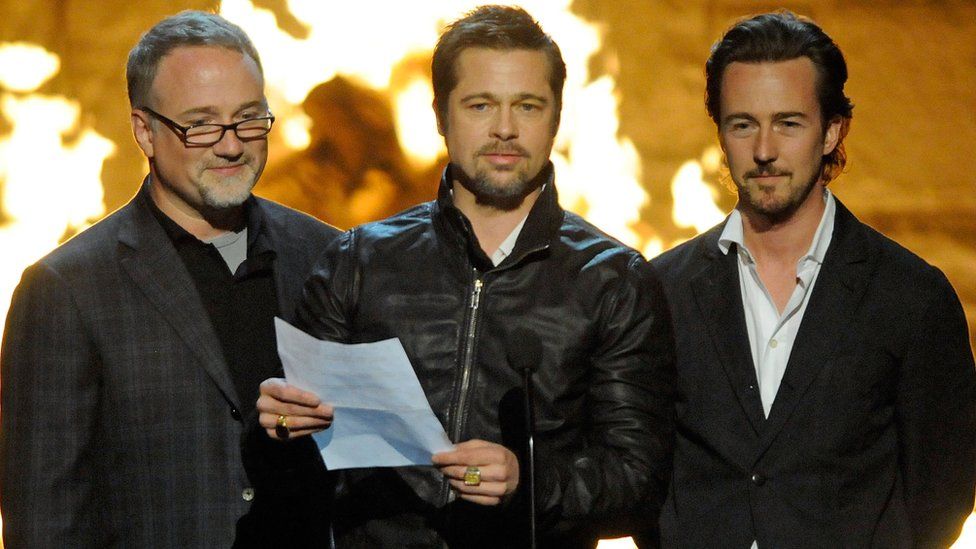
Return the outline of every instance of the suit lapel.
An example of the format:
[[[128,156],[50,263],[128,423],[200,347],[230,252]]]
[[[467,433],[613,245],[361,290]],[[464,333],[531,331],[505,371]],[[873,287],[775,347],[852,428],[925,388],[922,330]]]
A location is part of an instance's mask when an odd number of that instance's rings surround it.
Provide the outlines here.
[[[196,286],[169,238],[142,200],[149,200],[147,188],[144,184],[138,195],[126,207],[128,213],[119,230],[121,266],[194,354],[231,405],[237,408],[239,401],[231,379],[221,345],[206,311],[200,301]]]
[[[707,267],[692,279],[691,284],[700,312],[721,360],[721,364],[744,412],[756,433],[762,432],[765,420],[746,328],[738,274],[736,253],[734,249],[723,255],[718,248],[718,240],[724,223],[700,242],[701,253],[706,259]]]
[[[833,358],[851,323],[858,305],[877,263],[867,247],[863,226],[838,200],[832,239],[798,331],[786,370],[772,407],[761,442],[761,452],[765,451],[783,427],[802,397],[824,366]]]
[[[296,280],[296,276],[301,276],[304,270],[299,271],[299,267],[304,265],[303,259],[307,252],[303,252],[300,247],[306,245],[302,239],[294,235],[279,234],[282,228],[274,217],[273,209],[267,207],[263,200],[255,197],[254,207],[261,208],[263,215],[263,221],[269,244],[275,250],[276,256],[273,271],[278,308],[278,316],[290,323],[294,323],[295,311],[303,289],[303,280]]]

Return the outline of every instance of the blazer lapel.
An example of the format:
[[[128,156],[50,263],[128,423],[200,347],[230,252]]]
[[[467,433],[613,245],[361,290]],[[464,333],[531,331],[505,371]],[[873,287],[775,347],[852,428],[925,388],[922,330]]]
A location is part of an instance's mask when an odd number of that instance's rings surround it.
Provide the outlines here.
[[[195,284],[170,240],[143,200],[149,200],[146,184],[126,207],[129,214],[119,229],[120,253],[120,262],[123,268],[148,299],[179,335],[188,348],[192,351],[229,403],[237,409],[239,400],[232,382],[219,340],[200,300]]]
[[[278,307],[278,316],[290,323],[294,324],[297,305],[302,296],[304,280],[295,279],[305,273],[305,269],[298,269],[305,266],[304,257],[308,255],[308,251],[303,249],[305,242],[299,236],[291,234],[284,234],[283,229],[278,223],[271,208],[266,208],[264,200],[254,197],[253,207],[261,208],[265,230],[268,240],[268,245],[275,250],[276,257],[273,270]]]
[[[751,354],[743,308],[738,274],[736,253],[734,249],[727,254],[722,254],[717,246],[719,238],[723,224],[713,230],[713,234],[701,241],[701,252],[706,258],[707,267],[690,282],[702,317],[720,358],[721,363],[746,417],[757,433],[762,431],[765,420],[754,365]]]
[[[761,452],[765,451],[783,427],[798,403],[822,369],[834,356],[852,321],[859,302],[868,285],[876,264],[865,241],[863,225],[838,200],[832,240],[814,287],[797,335],[784,376],[771,409],[761,443]]]

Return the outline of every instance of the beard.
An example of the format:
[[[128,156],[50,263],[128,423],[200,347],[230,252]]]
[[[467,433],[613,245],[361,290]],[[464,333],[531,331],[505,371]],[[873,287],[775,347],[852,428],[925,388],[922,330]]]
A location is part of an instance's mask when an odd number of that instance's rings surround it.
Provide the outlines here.
[[[204,206],[214,210],[222,210],[239,206],[246,201],[257,182],[260,172],[255,170],[253,163],[244,158],[245,162],[241,173],[232,176],[220,177],[210,173],[203,173],[197,181],[197,187]]]
[[[515,172],[515,178],[506,184],[500,184],[492,180],[491,173],[486,169],[479,169],[473,176],[468,174],[459,165],[451,164],[451,179],[458,181],[463,187],[474,195],[477,204],[504,211],[511,211],[517,209],[523,202],[526,197],[548,181],[551,171],[551,163],[547,163],[537,174],[528,174],[524,168]],[[517,146],[499,147],[495,145],[487,145],[477,152],[478,155],[502,152],[515,152],[528,156],[527,152]]]
[[[775,196],[776,188],[769,192],[761,186],[757,188],[743,183],[736,182],[739,201],[744,204],[752,211],[759,214],[772,223],[780,223],[790,218],[806,200],[820,178],[820,173],[818,169],[808,180],[795,183],[791,180],[786,182],[786,195],[780,198]],[[748,181],[751,177],[764,176],[782,176],[791,177],[793,173],[779,170],[772,165],[763,165],[744,174],[743,181]]]

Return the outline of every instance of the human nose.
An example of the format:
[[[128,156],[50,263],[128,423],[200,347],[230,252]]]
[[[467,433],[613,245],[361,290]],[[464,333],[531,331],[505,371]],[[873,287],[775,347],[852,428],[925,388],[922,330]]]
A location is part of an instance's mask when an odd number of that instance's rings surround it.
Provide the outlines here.
[[[753,155],[755,163],[760,165],[764,164],[768,164],[776,160],[778,155],[778,149],[775,140],[775,138],[770,129],[762,128],[758,133],[754,145]]]
[[[243,153],[244,144],[237,135],[235,129],[227,128],[224,132],[219,141],[212,146],[215,155],[226,158],[235,158],[240,157]]]
[[[518,137],[518,132],[517,125],[514,114],[508,109],[504,108],[498,110],[498,114],[494,118],[492,126],[492,136],[500,140],[505,141]]]

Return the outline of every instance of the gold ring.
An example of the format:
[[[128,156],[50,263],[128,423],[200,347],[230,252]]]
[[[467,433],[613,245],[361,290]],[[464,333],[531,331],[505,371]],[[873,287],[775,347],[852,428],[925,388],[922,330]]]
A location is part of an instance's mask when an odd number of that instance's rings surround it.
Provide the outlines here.
[[[475,466],[468,466],[465,471],[463,479],[465,486],[479,486],[481,482],[481,472],[479,467]]]
[[[288,427],[288,419],[286,415],[279,415],[277,419],[275,429],[275,433],[279,438],[283,439],[287,439],[290,434]]]

